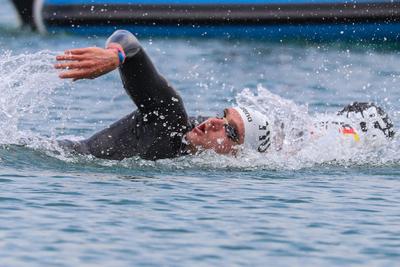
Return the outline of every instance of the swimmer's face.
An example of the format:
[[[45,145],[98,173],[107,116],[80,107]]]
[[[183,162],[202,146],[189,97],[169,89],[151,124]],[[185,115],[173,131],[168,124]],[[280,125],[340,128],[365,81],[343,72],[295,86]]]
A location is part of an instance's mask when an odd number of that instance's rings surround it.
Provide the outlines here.
[[[244,138],[244,124],[242,118],[236,110],[232,108],[224,109],[224,117],[222,118],[217,117],[211,118],[195,127],[193,130],[186,134],[186,139],[191,146],[195,148],[195,151],[200,150],[211,149],[220,154],[234,154],[237,150],[237,145],[243,144]]]

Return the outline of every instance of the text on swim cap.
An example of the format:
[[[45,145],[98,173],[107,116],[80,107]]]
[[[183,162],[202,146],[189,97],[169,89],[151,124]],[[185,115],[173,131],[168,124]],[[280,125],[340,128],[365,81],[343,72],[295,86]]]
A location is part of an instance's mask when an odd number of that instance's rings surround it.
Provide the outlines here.
[[[264,134],[259,136],[259,141],[264,141],[258,146],[257,150],[262,153],[266,151],[270,146],[271,144],[270,136],[270,132],[269,130]],[[265,125],[259,125],[259,129],[260,131],[264,131],[267,130],[269,124],[266,120]]]
[[[250,114],[246,108],[242,107],[241,108],[244,113],[246,117],[248,122],[252,122],[252,118]]]

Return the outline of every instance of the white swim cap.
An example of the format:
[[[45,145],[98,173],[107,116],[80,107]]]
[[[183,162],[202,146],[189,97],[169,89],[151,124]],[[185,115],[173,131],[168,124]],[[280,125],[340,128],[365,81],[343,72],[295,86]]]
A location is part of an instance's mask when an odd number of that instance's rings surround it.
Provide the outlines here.
[[[244,123],[245,132],[244,133],[244,146],[248,148],[254,149],[262,153],[267,151],[271,144],[271,127],[267,117],[261,113],[253,109],[247,107],[239,106],[234,108],[240,115]]]

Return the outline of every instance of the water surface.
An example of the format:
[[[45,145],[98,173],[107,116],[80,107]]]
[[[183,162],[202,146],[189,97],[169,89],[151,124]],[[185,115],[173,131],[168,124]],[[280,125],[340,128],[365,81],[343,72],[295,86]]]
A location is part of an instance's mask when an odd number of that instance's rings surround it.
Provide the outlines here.
[[[62,138],[77,139],[87,137],[130,112],[135,108],[124,92],[117,72],[91,81],[61,82],[52,68],[55,55],[65,49],[93,45],[104,46],[105,37],[88,37],[64,35],[40,36],[27,30],[15,29],[16,22],[8,2],[1,0],[0,54],[0,265],[5,266],[161,266],[236,266],[305,266],[395,266],[400,259],[400,167],[398,139],[384,146],[374,149],[335,148],[335,143],[320,144],[318,148],[311,146],[292,156],[277,154],[261,156],[252,154],[235,157],[218,156],[212,153],[154,162],[134,158],[116,162],[71,155],[54,146],[54,140]],[[400,54],[392,45],[280,43],[253,40],[183,39],[148,38],[142,38],[142,43],[159,69],[180,92],[191,115],[213,115],[236,102],[246,87],[257,96],[257,86],[273,99],[284,99],[292,109],[307,108],[311,117],[334,112],[352,101],[373,101],[382,106],[399,126],[399,100]]]

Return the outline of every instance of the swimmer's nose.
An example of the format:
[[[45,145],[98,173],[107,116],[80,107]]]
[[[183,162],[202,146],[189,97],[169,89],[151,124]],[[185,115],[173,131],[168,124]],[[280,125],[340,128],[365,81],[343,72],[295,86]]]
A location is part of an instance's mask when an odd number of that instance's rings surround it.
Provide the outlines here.
[[[211,118],[207,124],[206,130],[218,131],[219,130],[223,128],[224,124],[224,120],[221,118]]]

